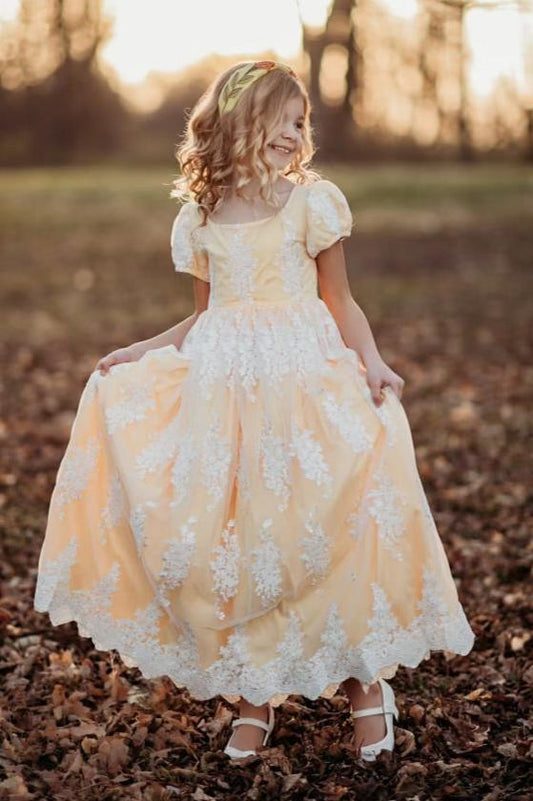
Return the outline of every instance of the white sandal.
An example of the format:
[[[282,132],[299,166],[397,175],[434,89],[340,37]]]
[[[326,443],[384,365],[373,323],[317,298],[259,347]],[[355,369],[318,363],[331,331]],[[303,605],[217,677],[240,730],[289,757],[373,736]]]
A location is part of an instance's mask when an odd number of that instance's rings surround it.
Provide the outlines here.
[[[265,734],[261,743],[261,747],[265,746],[274,726],[274,710],[269,703],[268,708],[269,712],[268,723],[252,717],[240,717],[231,722],[232,727],[236,727],[243,724],[249,724],[257,726],[265,730]],[[258,753],[254,750],[241,750],[234,747],[229,744],[233,735],[233,732],[223,752],[234,759],[246,757]]]
[[[362,745],[360,749],[360,756],[365,761],[375,761],[377,754],[384,750],[393,751],[394,747],[394,741],[393,716],[398,720],[399,714],[395,701],[395,697],[392,687],[383,679],[379,677],[378,682],[381,688],[382,698],[382,703],[380,707],[374,707],[363,709],[350,711],[351,718],[358,718],[370,715],[381,714],[385,715],[386,732],[385,737],[380,741],[366,745]]]

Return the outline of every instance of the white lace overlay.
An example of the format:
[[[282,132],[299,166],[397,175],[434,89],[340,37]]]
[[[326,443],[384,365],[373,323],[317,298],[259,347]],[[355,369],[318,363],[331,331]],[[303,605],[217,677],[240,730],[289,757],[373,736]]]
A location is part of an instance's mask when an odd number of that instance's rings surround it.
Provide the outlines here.
[[[450,608],[440,593],[437,576],[427,565],[424,569],[423,595],[417,605],[417,611],[410,624],[402,628],[383,587],[376,583],[371,584],[374,599],[373,614],[368,623],[368,633],[357,644],[350,644],[347,633],[351,621],[340,614],[338,602],[331,603],[326,614],[318,648],[309,654],[305,633],[307,626],[294,609],[288,611],[284,633],[275,647],[276,656],[266,663],[254,664],[250,639],[253,623],[235,627],[225,644],[219,648],[219,656],[205,669],[199,662],[199,644],[192,628],[185,622],[172,644],[161,644],[158,638],[158,624],[166,614],[164,608],[155,601],[129,618],[116,618],[109,613],[120,575],[118,562],[91,590],[69,590],[71,569],[76,559],[76,541],[74,537],[59,558],[49,561],[39,574],[35,602],[37,611],[48,611],[54,625],[76,619],[81,636],[90,636],[99,650],[117,649],[127,666],[138,666],[146,679],[167,675],[178,686],[186,686],[194,697],[203,700],[219,694],[231,700],[242,695],[255,705],[260,705],[271,699],[279,702],[291,694],[302,694],[311,699],[319,698],[328,687],[331,696],[342,681],[353,675],[366,684],[372,684],[380,674],[393,675],[399,664],[414,668],[435,649],[454,654],[467,654],[472,648],[474,637],[460,603]],[[235,555],[229,558],[229,580],[224,579],[222,566],[228,562],[225,555],[219,562],[220,588],[223,597],[231,597],[236,582]],[[232,540],[228,530],[226,541]]]
[[[212,510],[216,502],[222,499],[227,485],[229,471],[232,458],[232,451],[229,439],[222,432],[222,422],[217,415],[206,432],[200,473],[201,479],[208,493],[214,500],[207,506],[207,510]]]
[[[74,501],[79,500],[87,489],[96,466],[100,444],[94,436],[85,449],[74,444],[69,450],[64,459],[58,472],[55,490],[55,499],[60,519],[64,516],[64,506]]]
[[[107,532],[118,525],[125,515],[127,510],[127,501],[118,471],[112,477],[108,489],[108,498],[107,503],[101,513],[100,520],[100,544],[105,544],[107,539]]]
[[[260,598],[264,606],[269,606],[281,596],[282,587],[281,564],[281,551],[277,546],[271,531],[272,519],[264,520],[260,536],[261,546],[251,550],[252,564],[252,572],[255,582],[255,591]]]
[[[188,575],[195,552],[196,544],[196,533],[193,526],[197,521],[197,517],[191,516],[181,528],[181,533],[179,537],[174,537],[167,541],[166,548],[162,559],[163,565],[158,575],[158,579],[164,592],[169,589],[174,589],[180,585]]]
[[[254,256],[252,247],[246,239],[244,230],[239,229],[231,233],[232,238],[230,244],[228,257],[232,265],[231,276],[232,285],[235,292],[235,297],[241,300],[252,300],[255,287],[254,278],[257,267],[257,262]]]
[[[351,409],[349,401],[344,401],[342,405],[337,402],[333,393],[326,393],[322,403],[329,419],[338,430],[343,440],[347,442],[355,453],[360,453],[367,452],[372,447],[374,439],[372,433],[365,428],[363,420]]]
[[[180,419],[178,415],[171,422],[171,423],[156,436],[152,437],[152,442],[138,455],[135,466],[141,478],[145,478],[147,474],[153,473],[159,468],[172,460],[175,456],[180,444]]]
[[[295,423],[293,423],[292,432],[291,451],[291,455],[294,454],[298,460],[305,476],[311,481],[317,485],[326,487],[323,497],[328,497],[331,493],[333,480],[330,468],[324,457],[320,443],[316,440],[311,429],[299,429]]]
[[[148,384],[128,387],[122,386],[120,390],[123,396],[121,400],[107,408],[105,412],[108,432],[111,436],[118,430],[137,421],[145,419],[147,414],[155,409],[155,401],[153,393],[153,388],[149,382]]]
[[[214,548],[214,558],[209,562],[213,575],[213,587],[218,596],[215,607],[218,619],[224,619],[226,615],[222,608],[223,603],[236,594],[240,578],[240,569],[242,558],[238,536],[234,531],[236,521],[232,519],[228,523],[221,536],[221,543]]]
[[[187,203],[182,206],[173,223],[170,238],[172,258],[177,272],[188,272],[206,281],[210,281],[212,277],[211,272],[211,267],[205,247],[205,227],[199,225],[201,221],[196,205],[192,203]]]
[[[283,241],[277,255],[277,264],[282,280],[283,288],[288,297],[296,299],[301,298],[302,287],[305,282],[305,274],[308,256],[306,251],[305,244],[298,231],[297,227],[291,218],[283,217]]]
[[[341,190],[333,182],[322,180],[310,185],[307,195],[307,250],[313,258],[339,240],[350,236],[353,225],[353,218],[347,201]]]
[[[280,499],[278,506],[278,511],[284,511],[287,507],[291,492],[290,471],[290,459],[293,454],[290,444],[284,441],[283,437],[274,435],[272,423],[264,419],[261,433],[260,448],[262,476],[266,487],[275,493]]]
[[[331,182],[320,181],[309,187],[295,187],[290,204],[269,220],[200,229],[196,204],[185,204],[172,227],[172,254],[176,268],[210,281],[209,302],[181,343],[149,351],[137,362],[115,365],[106,379],[94,371],[85,387],[69,447],[59,471],[36,586],[35,609],[49,612],[53,625],[76,620],[81,636],[90,636],[98,649],[117,649],[127,666],[138,666],[146,678],[166,676],[198,699],[244,697],[253,703],[279,702],[289,694],[331,697],[340,682],[352,675],[365,683],[392,676],[399,664],[415,667],[432,649],[467,654],[474,637],[462,610],[418,473],[404,409],[389,387],[382,405],[376,408],[356,351],[346,347],[334,317],[317,292],[316,254],[351,232],[352,218],[346,199]]]
[[[370,530],[370,517],[375,520],[378,537],[382,543],[399,562],[403,560],[403,554],[397,546],[406,530],[404,509],[408,506],[407,496],[400,488],[396,486],[382,466],[376,470],[373,480],[374,487],[367,489],[362,498],[357,504],[355,508],[346,518],[350,535],[358,541],[365,537]]]
[[[316,514],[314,509],[309,515],[304,527],[308,533],[305,537],[301,538],[300,542],[303,550],[302,555],[302,559],[305,563],[308,572],[313,584],[325,577],[330,567],[330,539],[323,527],[316,519]]]
[[[315,384],[318,378],[331,370],[327,359],[342,357],[348,350],[342,341],[336,324],[324,302],[318,298],[267,304],[241,304],[211,307],[203,312],[188,333],[181,347],[181,352],[192,360],[191,378],[204,400],[211,400],[220,381],[230,388],[244,391],[250,401],[254,401],[260,386],[265,386],[279,397],[283,397],[283,382],[291,376],[302,389]]]

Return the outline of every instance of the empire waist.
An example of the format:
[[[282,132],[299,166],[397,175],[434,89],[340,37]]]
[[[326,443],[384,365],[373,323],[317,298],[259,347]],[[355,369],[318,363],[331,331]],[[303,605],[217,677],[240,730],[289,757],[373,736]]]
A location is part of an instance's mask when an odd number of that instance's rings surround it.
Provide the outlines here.
[[[306,293],[289,297],[285,296],[272,298],[256,297],[225,299],[218,300],[211,295],[209,299],[208,308],[222,308],[238,306],[259,306],[263,305],[268,306],[298,304],[316,301],[320,299],[316,292]]]

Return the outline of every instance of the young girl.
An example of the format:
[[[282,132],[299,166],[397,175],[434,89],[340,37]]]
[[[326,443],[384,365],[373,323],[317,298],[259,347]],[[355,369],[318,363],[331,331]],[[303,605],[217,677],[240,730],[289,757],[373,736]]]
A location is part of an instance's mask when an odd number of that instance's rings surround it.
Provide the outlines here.
[[[434,650],[466,655],[475,639],[458,598],[455,583],[419,477],[409,424],[400,399],[405,381],[381,359],[365,315],[350,295],[341,240],[349,237],[354,221],[342,190],[307,167],[313,154],[308,94],[296,74],[282,63],[241,61],[217,78],[193,108],[178,156],[182,174],[171,195],[186,198],[172,225],[171,248],[176,270],[194,275],[195,313],[166,332],[103,357],[87,381],[51,499],[47,529],[39,562],[34,608],[48,612],[54,626],[75,619],[81,635],[91,637],[98,650],[116,649],[127,666],[137,666],[146,678],[165,676],[200,700],[219,695],[240,708],[225,751],[232,759],[255,753],[272,731],[275,709],[291,694],[329,698],[342,686],[348,697],[361,757],[367,761],[394,746],[392,719],[398,712],[389,680],[401,665],[415,667]]]

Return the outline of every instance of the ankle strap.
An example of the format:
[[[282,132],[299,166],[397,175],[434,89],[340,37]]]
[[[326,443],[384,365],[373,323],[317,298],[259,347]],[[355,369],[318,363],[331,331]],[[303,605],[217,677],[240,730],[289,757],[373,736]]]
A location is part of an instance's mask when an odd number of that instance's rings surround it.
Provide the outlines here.
[[[266,731],[270,730],[268,724],[261,720],[250,717],[240,717],[232,722],[233,727],[244,724],[251,724],[260,727]]]
[[[351,717],[356,718],[372,715],[386,713],[394,713],[394,707],[385,704],[383,709],[380,705],[380,707],[373,707],[360,710],[352,711],[350,713]]]

